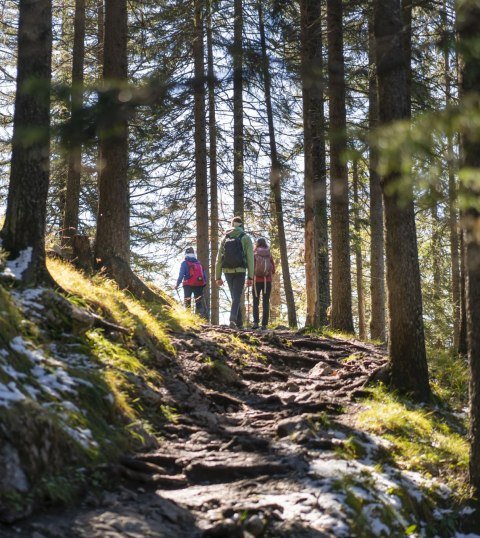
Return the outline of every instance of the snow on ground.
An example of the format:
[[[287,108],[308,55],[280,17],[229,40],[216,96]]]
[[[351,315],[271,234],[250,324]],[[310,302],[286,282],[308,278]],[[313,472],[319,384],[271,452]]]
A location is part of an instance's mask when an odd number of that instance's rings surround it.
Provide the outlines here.
[[[28,311],[31,310],[37,311],[44,310],[44,305],[40,301],[41,296],[45,292],[45,288],[40,287],[38,288],[29,288],[22,290],[15,290],[11,292],[11,295],[17,305],[23,309]]]
[[[31,366],[27,373],[18,371],[8,360],[9,354],[7,350],[0,350],[0,371],[12,380],[6,383],[0,382],[0,407],[9,407],[14,404],[29,399],[36,401],[45,409],[49,409],[61,418],[60,425],[69,436],[86,448],[96,447],[97,444],[90,429],[69,425],[70,419],[68,412],[76,414],[83,414],[81,409],[70,400],[77,396],[79,384],[90,387],[94,386],[89,381],[72,376],[67,370],[68,363],[48,355],[40,348],[34,346],[21,336],[15,336],[10,343],[10,350],[30,360]],[[72,362],[85,364],[87,357],[77,354]],[[36,294],[31,294],[30,298],[36,297]]]
[[[25,395],[19,390],[15,382],[12,381],[6,384],[0,382],[0,407],[10,407],[11,404],[21,401],[25,399]]]
[[[29,247],[24,250],[20,251],[19,255],[16,259],[7,261],[4,269],[1,276],[5,276],[13,278],[20,281],[24,272],[28,267],[31,262],[33,249]]]

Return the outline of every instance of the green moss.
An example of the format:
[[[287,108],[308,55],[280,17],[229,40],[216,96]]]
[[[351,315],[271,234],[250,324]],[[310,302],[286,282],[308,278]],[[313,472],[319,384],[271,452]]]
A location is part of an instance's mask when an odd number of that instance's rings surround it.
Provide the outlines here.
[[[465,407],[468,403],[468,395],[469,371],[467,359],[450,350],[438,349],[429,349],[427,352],[430,377],[433,391],[438,403],[442,405],[448,405],[458,409]]]
[[[4,287],[0,285],[0,343],[3,347],[7,347],[8,343],[15,337],[22,333],[22,318],[20,314],[13,304],[13,302],[8,292]]]
[[[347,439],[339,446],[335,448],[336,453],[340,456],[347,459],[355,459],[355,460],[364,458],[368,454],[364,446],[356,437],[352,435]]]
[[[389,392],[383,386],[371,390],[371,399],[365,404],[364,409],[357,417],[357,426],[377,434],[392,443],[390,454],[398,466],[418,471],[431,476],[438,476],[450,483],[451,487],[462,490],[468,468],[469,448],[466,436],[465,424],[453,414],[426,406],[418,406]]]

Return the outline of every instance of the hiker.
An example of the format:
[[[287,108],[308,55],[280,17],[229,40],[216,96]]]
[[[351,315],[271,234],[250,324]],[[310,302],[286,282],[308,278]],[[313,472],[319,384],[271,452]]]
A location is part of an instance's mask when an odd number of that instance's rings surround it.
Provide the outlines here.
[[[266,330],[269,320],[270,298],[272,287],[272,276],[275,272],[275,265],[267,243],[265,239],[262,237],[257,239],[254,249],[254,273],[253,296],[253,322],[252,329],[259,329],[259,311],[260,295],[263,295],[262,308],[262,320],[261,329]]]
[[[252,286],[253,282],[254,266],[253,248],[251,238],[245,233],[241,217],[234,217],[231,222],[232,229],[228,230],[223,239],[219,248],[216,263],[216,283],[219,287],[223,285],[222,272],[224,273],[229,289],[231,296],[230,328],[243,328],[243,322],[241,308],[241,299],[244,286],[246,281],[247,286]]]
[[[191,308],[192,294],[195,301],[195,312],[202,317],[206,318],[207,316],[204,295],[204,290],[207,283],[207,279],[205,270],[202,265],[198,260],[192,247],[188,247],[185,252],[185,259],[181,264],[179,274],[175,288],[177,290],[180,285],[183,284],[184,294],[184,302],[187,309]]]

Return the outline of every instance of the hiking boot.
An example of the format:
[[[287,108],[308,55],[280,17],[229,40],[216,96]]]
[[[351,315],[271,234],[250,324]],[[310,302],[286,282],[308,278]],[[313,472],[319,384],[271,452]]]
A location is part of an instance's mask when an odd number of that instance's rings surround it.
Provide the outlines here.
[[[253,323],[251,327],[252,330],[255,330],[259,328],[259,324],[257,323]]]
[[[238,329],[238,327],[236,323],[237,322],[231,321],[230,322],[229,327],[232,329]]]
[[[263,325],[262,324],[261,329],[262,331],[266,331],[267,330],[267,326]]]

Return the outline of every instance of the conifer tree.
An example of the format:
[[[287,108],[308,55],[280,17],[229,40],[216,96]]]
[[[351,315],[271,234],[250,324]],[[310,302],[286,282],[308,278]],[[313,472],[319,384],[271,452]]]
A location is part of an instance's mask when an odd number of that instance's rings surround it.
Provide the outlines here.
[[[51,79],[52,23],[52,6],[50,0],[20,0],[19,7],[17,69],[10,181],[5,220],[1,235],[3,248],[8,252],[10,258],[16,258],[23,253],[25,267],[20,276],[23,282],[28,285],[51,282],[45,264],[45,233],[46,209],[49,179],[50,139],[50,101]]]
[[[469,180],[463,187],[468,203],[462,215],[462,225],[464,230],[465,250],[466,298],[468,356],[471,374],[470,383],[470,434],[471,444],[469,469],[470,473],[470,482],[478,496],[480,492],[480,327],[480,214],[479,208],[480,188],[478,181],[478,174],[480,170],[480,142],[477,134],[470,129],[463,133],[463,165],[468,172],[476,174],[476,181]],[[458,5],[458,21],[459,45],[463,60],[462,81],[462,97],[465,103],[478,106],[480,95],[480,61],[479,48],[480,4],[473,0],[461,0]]]
[[[404,185],[401,194],[398,189],[398,182],[401,177],[400,171],[392,166],[391,171],[382,177],[383,200],[385,209],[387,280],[389,312],[389,352],[392,369],[392,385],[401,392],[409,393],[418,400],[427,400],[430,396],[425,346],[420,279],[412,188]],[[394,121],[408,119],[410,115],[406,60],[403,42],[400,0],[374,0],[374,26],[376,49],[376,65],[378,81],[379,124],[384,126]]]
[[[343,42],[343,0],[327,0],[328,67],[329,76],[328,81],[329,107],[330,124],[329,128],[330,158],[331,225],[332,257],[332,295],[331,324],[333,328],[347,332],[353,332],[352,298],[351,287],[349,219],[348,171],[344,160],[347,147],[346,136],[345,72]]]
[[[82,148],[80,140],[73,137],[70,141],[68,160],[68,166],[64,213],[62,227],[62,241],[65,246],[70,246],[70,239],[77,233],[79,218],[80,190],[82,157]],[[78,115],[83,103],[84,64],[85,48],[85,24],[86,20],[85,7],[85,0],[76,0],[75,4],[73,49],[72,54],[72,70],[71,81],[72,85],[71,96],[71,122],[74,129],[80,129],[80,123]]]

